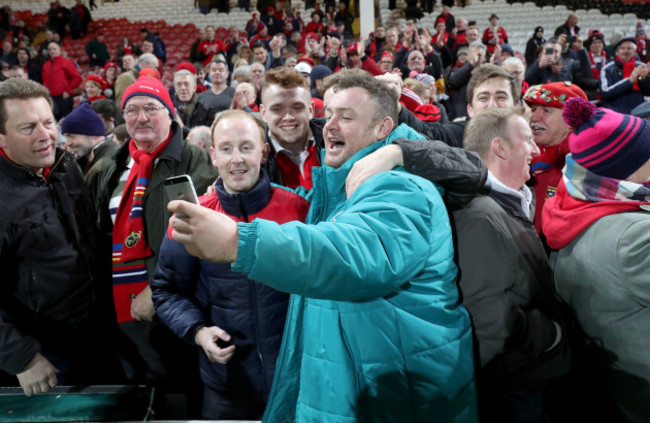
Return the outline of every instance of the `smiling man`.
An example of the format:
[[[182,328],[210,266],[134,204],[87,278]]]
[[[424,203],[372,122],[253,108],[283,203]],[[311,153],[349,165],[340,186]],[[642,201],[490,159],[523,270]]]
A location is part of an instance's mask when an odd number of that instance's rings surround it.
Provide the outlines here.
[[[265,166],[271,181],[293,188],[300,186],[310,189],[312,185],[312,168],[320,165],[320,154],[323,144],[322,135],[323,119],[313,119],[314,113],[309,86],[301,74],[293,69],[281,67],[273,69],[266,73],[265,81],[262,92],[262,103],[260,107],[260,111],[262,118],[267,125],[267,142],[270,146],[270,154]]]
[[[650,81],[647,77],[650,67],[642,62],[635,59],[636,47],[636,37],[627,37],[620,40],[616,45],[616,56],[615,60],[605,65],[601,73],[600,87],[604,106],[620,113],[629,114],[633,108],[644,102],[644,96],[650,96]]]
[[[73,153],[85,176],[95,164],[99,164],[101,160],[111,157],[113,153],[117,150],[117,144],[104,135],[105,128],[103,120],[94,110],[89,103],[83,103],[76,108],[65,118],[61,124],[61,133],[66,137],[66,146]]]
[[[216,171],[211,165],[206,151],[184,141],[179,123],[174,122],[175,111],[168,92],[161,82],[153,77],[141,76],[125,90],[121,107],[130,139],[120,147],[111,159],[105,161],[101,171],[89,182],[94,191],[98,209],[98,224],[105,237],[104,264],[112,263],[112,269],[106,269],[107,274],[112,274],[114,304],[120,329],[124,336],[125,345],[121,346],[126,373],[131,380],[155,382],[187,378],[191,380],[194,354],[190,349],[185,349],[175,336],[160,322],[154,320],[154,310],[149,284],[158,259],[158,253],[167,228],[169,214],[163,210],[168,200],[162,186],[166,178],[183,174],[190,175],[198,192],[203,192],[217,177]],[[126,352],[138,351],[136,355],[130,356]]]
[[[241,224],[222,214],[181,201],[171,202],[168,209],[176,213],[170,221],[174,240],[184,243],[189,252],[210,261],[231,263],[231,269],[278,290],[292,293],[283,343],[264,421],[325,421],[329,422],[380,421],[419,422],[428,421],[477,422],[472,363],[472,340],[469,318],[463,306],[459,305],[450,222],[439,192],[430,182],[401,170],[384,172],[367,181],[348,199],[345,192],[345,179],[354,162],[399,137],[422,138],[405,124],[394,128],[397,117],[397,94],[364,71],[344,70],[326,100],[325,151],[324,167],[314,168],[314,186],[308,196],[311,206],[306,224],[294,222],[281,225],[261,219]]]
[[[211,420],[230,419],[258,420],[262,417],[269,395],[281,342],[289,296],[232,271],[228,264],[219,264],[197,259],[189,254],[181,243],[166,236],[162,243],[158,269],[152,283],[154,301],[158,315],[175,333],[190,345],[199,345],[199,362],[204,388],[202,418]],[[298,195],[272,185],[261,167],[268,154],[269,146],[264,140],[264,126],[251,114],[241,111],[228,111],[218,117],[211,129],[212,143],[211,152],[212,160],[220,175],[213,192],[199,199],[202,206],[221,212],[239,222],[250,222],[258,218],[283,223],[294,220],[304,221],[310,204]]]
[[[567,141],[573,130],[562,118],[562,108],[567,99],[574,97],[588,98],[581,88],[569,82],[555,82],[542,85],[529,91],[523,100],[531,107],[530,124],[534,139],[540,150],[540,154],[534,158],[531,167],[534,180],[533,184],[536,198],[535,225],[537,232],[541,234],[541,216],[543,207],[547,199],[554,196],[562,175],[562,169],[565,163],[565,157],[569,150]]]
[[[545,250],[531,223],[533,215],[532,192],[525,184],[530,178],[530,162],[539,152],[522,108],[508,109],[490,108],[478,112],[470,121],[465,131],[465,149],[477,152],[487,165],[489,172],[485,187],[467,206],[454,212],[454,225],[457,238],[458,262],[460,270],[459,284],[464,303],[471,316],[480,363],[477,368],[481,421],[491,422],[520,421],[541,421],[544,413],[543,389],[546,381],[567,371],[569,363],[567,357],[559,352],[567,347],[560,324],[558,305],[554,299],[552,277]]]
[[[59,384],[102,384],[99,374],[110,367],[104,356],[109,349],[103,340],[110,342],[111,330],[99,324],[97,311],[101,302],[101,290],[95,290],[92,277],[98,275],[92,267],[94,246],[92,201],[84,189],[83,177],[71,154],[56,148],[57,131],[50,94],[45,87],[32,81],[16,78],[0,83],[0,193],[4,199],[0,214],[0,260],[3,270],[0,306],[0,382],[3,386],[20,384],[26,395],[42,393]]]

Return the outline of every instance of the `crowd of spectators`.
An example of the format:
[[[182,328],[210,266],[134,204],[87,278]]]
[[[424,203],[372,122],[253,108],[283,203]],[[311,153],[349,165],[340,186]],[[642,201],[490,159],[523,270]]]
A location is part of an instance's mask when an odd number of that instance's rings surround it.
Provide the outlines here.
[[[480,421],[575,421],[577,415],[595,421],[650,419],[643,397],[650,384],[650,361],[625,349],[633,330],[613,331],[579,296],[587,287],[574,282],[573,269],[586,265],[562,250],[569,245],[589,251],[573,228],[563,232],[562,215],[575,219],[576,201],[608,201],[607,213],[593,212],[590,222],[614,214],[623,195],[646,205],[647,162],[650,158],[650,126],[642,119],[650,115],[649,49],[645,26],[639,21],[634,36],[613,35],[608,40],[598,28],[579,27],[581,17],[573,12],[555,28],[535,27],[524,52],[514,51],[496,13],[481,23],[468,16],[453,16],[450,2],[443,2],[434,28],[421,27],[416,19],[401,19],[391,26],[376,25],[368,40],[354,35],[355,8],[345,1],[317,3],[307,21],[283,2],[252,13],[245,28],[229,27],[221,37],[213,26],[201,27],[185,59],[174,68],[170,86],[164,86],[167,57],[165,34],[142,29],[139,40],[122,37],[114,58],[107,51],[105,29],[88,36],[86,70],[65,48],[65,39],[85,37],[92,17],[80,0],[70,10],[53,1],[46,30],[36,34],[20,20],[5,28],[12,11],[0,15],[0,28],[7,33],[0,55],[0,172],[16,179],[35,199],[37,190],[27,178],[48,180],[51,166],[66,175],[47,207],[47,217],[75,215],[68,199],[89,198],[84,215],[65,223],[64,244],[75,275],[68,278],[58,264],[43,265],[84,304],[69,316],[48,302],[45,320],[59,335],[69,323],[83,337],[92,322],[106,329],[106,339],[88,345],[112,345],[103,352],[107,366],[95,374],[83,353],[72,354],[42,332],[38,304],[27,300],[25,267],[9,273],[25,283],[0,300],[0,334],[13,342],[0,349],[0,382],[20,384],[29,396],[57,385],[56,366],[62,381],[77,383],[153,383],[165,394],[187,395],[186,411],[160,416],[187,418],[261,418],[268,400],[276,406],[270,412],[287,415],[274,393],[283,380],[273,380],[277,358],[294,394],[302,415],[322,417],[340,407],[352,419],[355,407],[335,395],[330,402],[291,367],[294,355],[305,355],[303,369],[317,376],[318,361],[334,370],[324,380],[343,384],[352,372],[346,354],[365,345],[338,333],[339,326],[373,333],[375,345],[403,348],[416,339],[396,341],[392,332],[374,333],[371,319],[350,324],[347,316],[385,316],[373,302],[379,299],[398,311],[400,324],[441,332],[437,336],[421,334],[425,348],[462,367],[475,358],[476,379],[464,370],[450,377],[445,411],[459,421],[476,421],[472,380],[476,380]],[[393,266],[367,267],[400,281],[400,287],[356,292],[356,284],[328,287],[329,269],[303,285],[298,270],[278,283],[283,256],[275,249],[277,263],[263,263],[264,272],[238,260],[232,267],[194,258],[169,232],[163,179],[185,174],[191,177],[200,195],[212,188],[201,204],[226,214],[244,228],[257,217],[278,221],[355,222],[378,211],[360,200],[361,212],[349,212],[345,183],[336,169],[366,176],[400,166],[443,187],[445,207],[419,187],[409,195],[379,177],[366,182],[410,204],[406,216],[425,203],[438,213],[452,212],[452,225],[419,274],[415,246]],[[18,148],[21,130],[10,125],[22,114],[35,118],[58,147],[26,152]],[[318,337],[305,331],[305,353],[295,343],[280,355],[282,333],[293,333],[295,321],[313,321],[320,319],[338,345],[320,348]],[[13,229],[0,224],[0,263],[32,257],[35,248],[14,251],[30,219]],[[323,189],[325,176],[342,185],[329,194],[321,215],[307,214],[308,202],[269,183],[303,192]],[[433,280],[445,282],[438,292],[445,318],[419,315],[420,288]],[[386,145],[358,163],[370,170],[358,171],[344,164],[354,156],[355,136]],[[372,363],[359,389],[377,389],[373,359],[363,350],[361,362]],[[561,260],[563,292],[555,291],[549,251]],[[293,253],[314,264],[328,261],[289,239]],[[395,247],[374,240],[355,248],[372,255]],[[591,184],[599,184],[626,194],[577,192]],[[619,122],[625,148],[614,148],[612,122]],[[314,243],[334,259],[340,251],[317,236]],[[437,2],[408,3],[406,9],[432,11]],[[369,219],[361,225],[389,233],[381,219]],[[358,270],[341,259],[334,276]],[[613,362],[604,363],[590,355],[617,352]],[[474,338],[474,350],[448,346],[471,343],[469,315]],[[604,335],[604,353],[588,341]],[[628,381],[635,381],[641,394],[629,397]],[[355,283],[374,279],[359,269]],[[59,230],[49,220],[43,229],[49,235]],[[196,1],[195,6],[207,13],[212,3]],[[84,224],[90,238],[84,240],[76,225]],[[360,407],[372,416],[372,408],[359,397]],[[594,159],[584,151],[607,150]],[[408,366],[389,362],[398,374]],[[362,130],[349,123],[369,120]],[[451,321],[444,332],[438,318]],[[360,195],[374,195],[367,184]],[[397,398],[409,390],[396,386]],[[429,371],[425,359],[415,364]]]

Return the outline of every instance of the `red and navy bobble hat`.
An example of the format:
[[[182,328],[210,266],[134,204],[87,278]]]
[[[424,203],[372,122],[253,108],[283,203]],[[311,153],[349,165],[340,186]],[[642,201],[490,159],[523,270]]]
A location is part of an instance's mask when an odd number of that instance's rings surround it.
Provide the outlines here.
[[[644,119],[625,114],[621,114],[607,108],[597,108],[587,100],[578,97],[567,100],[563,109],[563,118],[568,125],[575,128],[569,139],[569,146],[573,159],[582,166],[600,176],[624,180],[636,171],[650,159],[650,123]]]
[[[134,83],[127,87],[123,95],[121,106],[121,110],[123,111],[127,102],[131,97],[138,96],[148,96],[160,101],[168,110],[170,112],[172,119],[175,117],[175,111],[169,93],[160,80],[149,76],[140,76]]]

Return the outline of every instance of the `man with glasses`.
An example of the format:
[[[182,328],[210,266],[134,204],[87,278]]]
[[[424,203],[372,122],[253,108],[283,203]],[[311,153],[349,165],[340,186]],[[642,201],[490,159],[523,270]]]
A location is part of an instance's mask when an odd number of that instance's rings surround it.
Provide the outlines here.
[[[121,108],[130,138],[117,152],[111,160],[107,160],[96,177],[89,181],[98,207],[98,225],[105,237],[105,247],[111,248],[112,254],[105,250],[106,266],[112,260],[112,272],[107,268],[105,273],[112,274],[114,303],[118,323],[124,338],[120,348],[121,357],[128,379],[138,382],[170,382],[180,386],[190,386],[197,380],[194,351],[186,347],[164,325],[154,320],[154,311],[149,284],[158,258],[159,248],[166,231],[170,214],[164,210],[168,199],[164,193],[163,183],[166,178],[183,174],[190,174],[197,192],[202,193],[218,177],[205,151],[184,141],[181,128],[175,121],[175,111],[168,92],[160,81],[143,75],[125,90],[121,104]]]

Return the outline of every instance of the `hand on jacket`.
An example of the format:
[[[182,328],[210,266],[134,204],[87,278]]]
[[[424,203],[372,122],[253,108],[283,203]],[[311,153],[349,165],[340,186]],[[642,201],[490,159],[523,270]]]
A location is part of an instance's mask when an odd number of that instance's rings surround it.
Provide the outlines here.
[[[353,166],[346,179],[346,190],[348,199],[362,183],[370,177],[384,171],[391,170],[398,166],[404,166],[402,150],[398,145],[392,144],[381,148],[369,155],[357,161]]]
[[[195,334],[195,342],[202,347],[206,355],[210,361],[225,364],[231,359],[234,354],[235,348],[234,344],[226,347],[222,348],[218,345],[218,341],[230,342],[231,338],[227,332],[216,326],[210,327],[203,327]]]
[[[174,214],[170,219],[169,225],[172,229],[172,238],[178,242],[183,243],[188,252],[196,257],[217,262],[235,262],[237,258],[238,244],[238,232],[237,223],[229,217],[221,213],[181,200],[175,200],[168,203],[168,210]]]
[[[56,386],[58,382],[56,375],[59,372],[44,356],[37,352],[34,357],[23,372],[16,374],[21,387],[27,396],[30,396],[34,394],[43,393]]]
[[[152,321],[155,314],[155,309],[153,304],[151,287],[148,285],[132,300],[130,312],[132,317],[138,321]]]
[[[507,324],[510,335],[506,342],[506,349],[519,351],[527,355],[532,358],[534,358],[554,347],[560,342],[562,334],[560,326],[551,320],[538,309],[526,310],[520,307],[514,307],[508,317]]]

